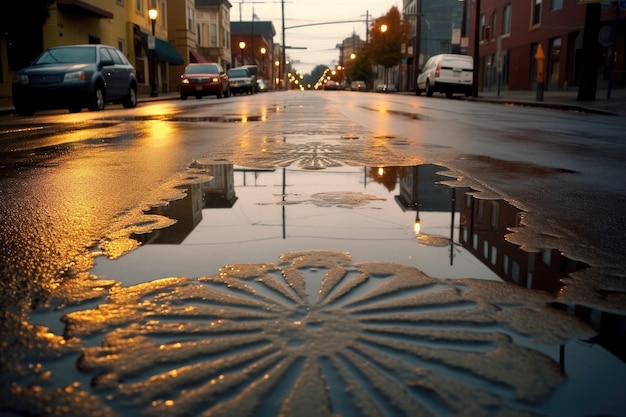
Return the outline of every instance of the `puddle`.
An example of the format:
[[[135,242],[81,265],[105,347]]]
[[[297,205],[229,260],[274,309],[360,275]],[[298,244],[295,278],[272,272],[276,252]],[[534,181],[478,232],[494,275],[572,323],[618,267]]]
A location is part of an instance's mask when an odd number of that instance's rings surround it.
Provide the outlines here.
[[[162,215],[177,220],[176,225],[133,237],[142,242],[142,247],[114,261],[98,258],[93,273],[104,278],[114,278],[127,285],[171,275],[200,276],[217,270],[226,263],[263,262],[274,260],[277,254],[294,251],[323,249],[349,252],[355,261],[376,260],[401,263],[418,267],[430,276],[444,278],[477,278],[495,280],[502,279],[463,246],[459,238],[460,207],[456,195],[463,192],[438,183],[449,178],[438,174],[444,167],[429,164],[413,167],[337,167],[321,170],[303,170],[295,168],[257,169],[222,164],[203,167],[215,179],[185,188],[186,198],[150,210],[149,215]]]
[[[65,338],[84,342],[80,358],[75,357],[80,376],[64,375],[77,383],[69,390],[50,383],[37,393],[25,388],[13,394],[21,398],[57,396],[72,404],[76,413],[100,409],[102,415],[347,416],[376,415],[618,415],[624,408],[619,379],[626,371],[624,363],[590,339],[597,333],[590,325],[553,305],[553,293],[558,293],[563,277],[588,266],[564,257],[557,249],[524,251],[505,237],[522,226],[523,213],[503,200],[485,199],[468,188],[455,188],[446,168],[437,165],[370,167],[333,166],[325,169],[261,168],[196,163],[192,167],[197,176],[193,184],[182,186],[184,197],[148,210],[148,219],[167,217],[176,221],[155,221],[131,236],[142,245],[114,260],[99,256],[90,272],[99,278],[118,281],[106,299],[64,310]]]
[[[146,214],[163,216],[176,220],[175,225],[132,237],[141,242],[142,247],[114,261],[98,257],[93,273],[97,276],[119,280],[126,286],[170,275],[199,276],[215,271],[227,263],[272,261],[277,254],[295,251],[324,249],[346,252],[357,262],[375,260],[400,263],[417,267],[432,278],[473,278],[511,282],[525,287],[553,292],[558,291],[562,279],[570,273],[588,267],[583,263],[568,259],[555,249],[527,252],[504,238],[520,225],[523,213],[503,200],[485,200],[476,197],[471,189],[450,187],[440,183],[451,179],[441,174],[448,169],[434,164],[408,167],[337,167],[321,170],[305,170],[294,168],[260,169],[233,166],[228,164],[195,166],[204,169],[214,179],[184,187],[185,197],[152,209]]]

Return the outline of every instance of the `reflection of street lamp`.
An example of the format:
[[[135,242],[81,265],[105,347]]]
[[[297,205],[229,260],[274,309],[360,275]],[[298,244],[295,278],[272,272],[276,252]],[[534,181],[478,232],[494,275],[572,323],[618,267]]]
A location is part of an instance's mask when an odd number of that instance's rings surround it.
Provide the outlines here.
[[[265,74],[265,54],[267,53],[267,49],[264,47],[263,46],[260,50],[260,52],[262,56],[262,60],[263,66],[262,64],[263,75],[264,79],[266,77]]]
[[[280,61],[278,60],[276,60],[274,64],[276,68],[277,73],[276,71],[277,76],[274,81],[276,86],[278,86],[280,83]]]
[[[244,41],[240,41],[239,44],[239,45],[241,52],[241,56],[242,64],[240,65],[244,65],[245,64],[244,59],[244,50],[246,46],[246,43]]]
[[[151,8],[148,12],[149,17],[151,21],[152,29],[152,36],[155,43],[151,53],[151,79],[152,83],[151,96],[154,97],[158,96],[157,86],[157,82],[156,77],[157,79],[156,66],[156,57],[155,53],[156,49],[155,26],[157,17],[158,16],[158,12],[156,8]]]

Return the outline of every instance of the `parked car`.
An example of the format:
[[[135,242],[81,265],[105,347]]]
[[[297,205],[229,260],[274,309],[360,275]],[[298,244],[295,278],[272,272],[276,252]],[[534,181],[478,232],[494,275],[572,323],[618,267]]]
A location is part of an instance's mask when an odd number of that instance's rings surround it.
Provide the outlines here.
[[[395,85],[396,84],[378,84],[376,87],[375,91],[381,93],[389,93],[396,92],[398,91]]]
[[[457,92],[469,97],[472,93],[473,75],[473,58],[467,55],[451,54],[440,54],[432,57],[427,61],[417,79],[416,95],[420,95],[424,91],[429,98],[436,92],[445,93],[448,98],[452,97]]]
[[[339,83],[335,81],[331,80],[328,80],[324,85],[324,90],[341,90],[341,87]]]
[[[185,100],[190,96],[194,96],[199,99],[207,95],[214,95],[218,98],[229,97],[230,93],[229,78],[227,74],[219,64],[215,63],[194,63],[187,65],[181,77],[180,94],[180,98]]]
[[[351,84],[350,89],[353,91],[366,91],[367,89],[365,81],[353,81]]]
[[[260,92],[267,92],[268,90],[267,84],[265,83],[263,79],[258,79],[257,82],[257,90]]]
[[[229,69],[227,73],[229,78],[230,90],[232,94],[246,93],[247,94],[255,94],[257,90],[256,88],[257,80],[256,75],[251,73],[250,69],[245,67],[237,67]]]
[[[79,112],[84,106],[93,111],[103,110],[107,102],[121,102],[126,109],[137,106],[137,83],[135,69],[118,49],[110,46],[98,44],[96,45],[77,45],[54,47],[47,50],[37,57],[30,66],[17,71],[14,76],[12,88],[13,103],[18,115],[31,115],[38,110],[67,108],[71,112]]]

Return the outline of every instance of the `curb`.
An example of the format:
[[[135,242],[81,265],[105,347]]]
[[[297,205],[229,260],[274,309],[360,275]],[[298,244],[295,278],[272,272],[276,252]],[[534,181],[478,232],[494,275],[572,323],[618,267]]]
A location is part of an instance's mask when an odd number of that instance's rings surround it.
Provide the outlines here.
[[[529,107],[542,108],[574,112],[580,112],[592,114],[604,115],[619,116],[619,114],[614,112],[604,110],[586,106],[570,104],[550,102],[523,100],[512,100],[504,98],[490,98],[480,97],[476,98],[472,97],[463,97],[462,100],[497,104],[512,105]]]

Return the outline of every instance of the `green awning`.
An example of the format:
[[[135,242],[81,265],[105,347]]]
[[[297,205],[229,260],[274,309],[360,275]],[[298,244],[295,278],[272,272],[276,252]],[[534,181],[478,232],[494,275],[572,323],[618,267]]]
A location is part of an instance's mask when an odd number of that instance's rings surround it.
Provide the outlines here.
[[[156,59],[162,61],[177,65],[183,65],[184,61],[175,48],[175,47],[168,42],[155,37],[155,51]],[[143,45],[148,54],[152,53],[148,48],[148,35],[143,33],[142,34],[142,39]]]

